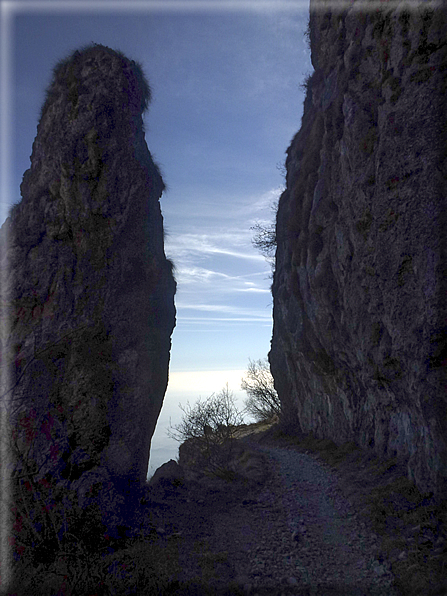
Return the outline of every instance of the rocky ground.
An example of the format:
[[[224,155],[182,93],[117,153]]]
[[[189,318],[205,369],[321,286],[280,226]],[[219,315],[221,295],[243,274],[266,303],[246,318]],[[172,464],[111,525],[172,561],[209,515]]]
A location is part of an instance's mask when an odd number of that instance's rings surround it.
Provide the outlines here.
[[[162,495],[154,495],[149,511],[150,524],[157,528],[156,549],[172,582],[171,594],[271,594],[374,595],[447,594],[446,537],[442,521],[442,507],[417,491],[405,478],[405,469],[396,461],[379,461],[351,444],[338,447],[327,441],[318,441],[310,437],[299,440],[281,436],[276,427],[260,433],[252,433],[261,428],[251,426],[239,440],[241,477],[231,482],[204,477],[194,479]]]

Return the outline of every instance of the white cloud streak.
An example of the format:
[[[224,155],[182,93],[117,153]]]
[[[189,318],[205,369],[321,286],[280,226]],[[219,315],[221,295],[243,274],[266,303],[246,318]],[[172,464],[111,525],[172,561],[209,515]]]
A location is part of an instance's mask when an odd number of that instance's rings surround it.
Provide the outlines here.
[[[185,225],[186,218],[177,214],[178,224],[174,221],[165,242],[166,254],[173,260],[178,288],[176,299],[178,325],[197,326],[202,328],[208,324],[235,323],[271,323],[270,268],[265,259],[252,245],[252,233],[249,228],[257,222],[271,223],[275,218],[271,208],[279,196],[281,189],[270,189],[257,197],[233,202],[230,207],[229,201],[217,201],[205,200],[206,208],[197,206],[201,201],[197,198],[194,210],[188,202],[191,226]],[[207,213],[199,218],[199,213]]]
[[[247,240],[245,233],[231,233],[211,233],[207,234],[201,233],[196,234],[192,233],[185,233],[175,234],[175,236],[166,238],[165,242],[166,252],[170,254],[176,259],[191,261],[202,260],[209,256],[222,255],[239,259],[259,262],[263,262],[263,257],[253,252],[249,253],[238,250],[234,247],[241,246],[250,246]]]

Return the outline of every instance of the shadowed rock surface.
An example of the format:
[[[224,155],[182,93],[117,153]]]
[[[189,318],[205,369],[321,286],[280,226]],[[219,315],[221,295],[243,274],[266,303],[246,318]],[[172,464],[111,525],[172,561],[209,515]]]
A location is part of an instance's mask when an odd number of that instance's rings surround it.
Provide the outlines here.
[[[353,440],[379,454],[408,459],[408,473],[421,489],[445,495],[447,476],[447,409],[446,226],[446,157],[445,100],[447,56],[445,11],[422,3],[407,10],[403,2],[398,10],[394,4],[370,11],[357,10],[355,1],[336,10],[333,3],[311,0],[310,35],[314,72],[308,83],[301,128],[287,151],[287,187],[280,199],[277,217],[276,269],[273,282],[274,330],[269,360],[283,409],[282,424],[292,432],[301,431],[340,443]]]
[[[14,414],[16,444],[35,483],[43,478],[75,488],[80,497],[95,483],[134,480],[142,482],[146,479],[151,439],[167,387],[171,337],[175,322],[174,294],[176,286],[172,273],[172,264],[165,258],[160,198],[165,185],[145,142],[142,116],[150,100],[150,88],[139,65],[119,53],[99,44],[75,52],[55,67],[53,79],[48,89],[32,151],[30,169],[25,172],[21,186],[22,198],[2,227],[0,238],[4,249],[2,267],[9,261],[8,273],[4,276],[2,316],[9,316],[10,327],[4,351],[10,364],[9,392],[7,396]]]

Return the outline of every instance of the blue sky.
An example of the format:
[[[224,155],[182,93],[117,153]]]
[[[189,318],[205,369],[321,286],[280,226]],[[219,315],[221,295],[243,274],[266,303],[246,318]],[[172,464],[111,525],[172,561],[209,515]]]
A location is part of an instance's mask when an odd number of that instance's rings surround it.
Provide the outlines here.
[[[40,110],[54,64],[75,49],[92,42],[107,45],[140,62],[153,90],[153,101],[145,118],[146,138],[149,149],[162,172],[167,188],[161,200],[166,232],[165,251],[175,264],[178,289],[176,298],[177,325],[172,338],[170,385],[166,396],[163,420],[170,414],[176,419],[178,402],[220,391],[226,380],[239,399],[244,397],[239,384],[249,359],[264,358],[269,352],[272,329],[271,267],[251,244],[253,224],[272,222],[271,205],[280,194],[284,180],[280,170],[292,137],[300,128],[304,96],[300,85],[312,69],[308,46],[304,36],[308,18],[308,1],[210,1],[116,2],[36,2],[2,3],[2,148],[13,149],[7,156],[3,150],[2,169],[1,224],[5,219],[7,205],[20,200],[19,186],[24,172],[28,167]]]

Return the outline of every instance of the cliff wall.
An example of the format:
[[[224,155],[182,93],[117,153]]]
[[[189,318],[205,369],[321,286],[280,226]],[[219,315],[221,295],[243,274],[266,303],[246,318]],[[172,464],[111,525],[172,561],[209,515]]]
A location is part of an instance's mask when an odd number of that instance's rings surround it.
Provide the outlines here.
[[[443,493],[447,479],[447,354],[446,179],[447,175],[446,112],[447,25],[445,11],[426,2],[407,10],[405,3],[363,10],[354,2],[335,10],[332,2],[310,0],[310,33],[312,60],[315,71],[308,82],[301,128],[287,151],[287,186],[279,201],[276,232],[277,236],[276,268],[273,281],[274,329],[269,359],[283,411],[282,426],[292,432],[314,432],[318,437],[330,438],[338,443],[352,440],[383,455],[407,458],[409,476],[424,490]]]
[[[150,100],[150,89],[139,65],[105,46],[93,45],[75,53],[57,65],[42,110],[29,168],[23,176],[21,202],[13,208],[0,233],[3,261],[2,316],[9,318],[9,333],[3,344],[3,361],[9,363],[9,390],[2,396],[12,415],[14,454],[20,455],[34,481],[68,482],[72,488],[88,476],[102,482],[119,478],[146,479],[151,441],[167,385],[171,334],[175,324],[175,283],[170,262],[165,258],[160,198],[165,185],[145,142],[142,115]]]

